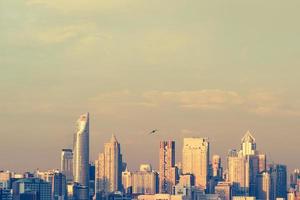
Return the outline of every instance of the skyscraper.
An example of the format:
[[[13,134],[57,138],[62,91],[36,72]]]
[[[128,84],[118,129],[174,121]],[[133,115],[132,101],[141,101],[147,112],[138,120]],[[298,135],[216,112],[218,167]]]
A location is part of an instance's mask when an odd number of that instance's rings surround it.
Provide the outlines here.
[[[74,134],[73,153],[73,174],[74,182],[75,182],[83,186],[89,186],[89,113],[88,113],[81,115],[77,122],[76,133]]]
[[[182,159],[182,170],[183,174],[193,174],[195,179],[195,186],[200,187],[198,188],[206,189],[207,187],[208,180],[209,160],[209,143],[207,138],[184,138],[183,150]]]
[[[287,169],[285,165],[277,164],[273,164],[271,165],[270,166],[271,187],[271,196],[270,194],[271,200],[275,200],[277,198],[282,198],[286,199],[287,195]]]
[[[213,155],[212,160],[212,175],[213,177],[217,177],[220,181],[222,178],[222,174],[223,172],[221,162],[221,157],[218,155]]]
[[[171,194],[173,186],[175,186],[176,182],[177,175],[177,171],[175,167],[175,141],[162,141],[160,142],[159,161],[159,192],[162,193],[166,193]]]
[[[256,144],[255,139],[249,131],[248,130],[242,139],[241,142],[241,149],[243,156],[251,155],[255,155],[256,153]]]
[[[267,172],[263,172],[258,175],[257,176],[256,193],[256,198],[259,199],[270,200],[270,195],[271,183],[270,174]]]
[[[68,199],[67,188],[66,176],[62,173],[58,171],[55,171],[52,177],[52,200],[66,200]]]
[[[229,153],[228,158],[228,181],[232,183],[233,189],[233,195],[246,195],[255,196],[256,188],[256,179],[260,169],[259,153],[256,149],[256,143],[255,139],[248,130],[241,141],[241,150],[239,151],[234,150]],[[261,167],[263,170],[263,166]]]
[[[100,154],[98,160],[95,161],[96,175],[95,173],[96,178],[95,183],[96,187],[95,190],[96,196],[98,192],[99,193],[107,194],[111,192],[117,191],[121,191],[122,189],[122,157],[121,152],[120,145],[114,135],[113,134],[109,142],[104,144],[104,152]]]
[[[158,183],[158,176],[157,172],[153,171],[151,165],[147,165],[144,164],[140,166],[140,170],[136,172],[132,173],[132,193],[137,194],[153,194],[157,193]]]
[[[73,181],[73,151],[70,149],[62,149],[61,156],[61,171],[66,177],[67,182],[69,183]]]

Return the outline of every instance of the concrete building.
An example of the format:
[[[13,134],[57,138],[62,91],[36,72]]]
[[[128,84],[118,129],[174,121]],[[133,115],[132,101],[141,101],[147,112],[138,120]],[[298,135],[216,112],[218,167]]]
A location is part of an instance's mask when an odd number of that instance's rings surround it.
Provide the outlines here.
[[[135,194],[156,194],[158,191],[158,173],[152,170],[152,169],[151,165],[141,165],[139,171],[132,173],[132,193]]]
[[[159,158],[159,192],[162,193],[168,194],[172,194],[173,187],[176,185],[177,176],[177,171],[175,165],[175,142],[173,141],[161,141],[160,143]]]
[[[212,175],[213,177],[217,177],[220,181],[222,178],[223,170],[221,162],[221,157],[218,155],[213,155],[212,160]]]
[[[114,135],[113,134],[109,142],[104,144],[104,152],[99,154],[99,158],[95,162],[95,171],[96,169],[95,178],[95,190],[96,196],[98,192],[99,193],[106,194],[122,190],[122,158],[120,145]]]
[[[220,199],[221,200],[231,200],[232,196],[232,190],[231,183],[227,182],[220,182],[216,185],[215,190],[215,194],[218,194]]]
[[[182,173],[185,174],[193,174],[193,175],[195,179],[195,186],[206,190],[208,182],[209,158],[209,144],[208,139],[204,138],[184,138],[183,146],[182,163]]]

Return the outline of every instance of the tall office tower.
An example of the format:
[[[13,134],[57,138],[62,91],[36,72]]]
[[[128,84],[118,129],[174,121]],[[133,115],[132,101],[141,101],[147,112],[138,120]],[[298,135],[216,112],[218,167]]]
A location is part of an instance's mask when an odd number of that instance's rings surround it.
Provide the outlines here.
[[[132,172],[128,171],[127,167],[125,170],[125,171],[122,172],[122,181],[123,191],[127,194],[131,194],[132,192]]]
[[[73,153],[73,174],[74,182],[82,185],[83,186],[89,186],[89,113],[84,114],[80,116],[80,117],[77,122],[76,133],[74,134]]]
[[[104,146],[104,152],[100,154],[98,160],[95,161],[96,174],[94,175],[96,176],[95,185],[96,185],[95,190],[96,196],[98,192],[100,194],[105,194],[116,191],[121,191],[122,189],[122,157],[121,152],[120,145],[114,135],[112,135],[110,142],[106,143]]]
[[[243,156],[251,155],[255,155],[256,153],[256,144],[255,139],[251,134],[248,130],[244,136],[241,141],[242,141],[241,144],[241,148]]]
[[[299,181],[300,183],[300,169],[295,169],[291,175],[290,176],[290,186],[295,189],[298,189],[296,188],[298,183]]]
[[[218,177],[219,180],[223,179],[222,178],[223,171],[221,163],[221,157],[218,155],[213,155],[212,160],[212,176],[214,177]]]
[[[202,189],[206,189],[207,187],[208,182],[209,162],[209,143],[207,138],[184,138],[183,150],[182,159],[182,170],[183,174],[193,174],[195,179],[195,186],[200,188]]]
[[[266,167],[266,163],[267,163],[266,159],[266,155],[264,154],[258,154],[258,156],[259,168],[258,173],[261,173],[267,170]]]
[[[271,186],[271,196],[270,194],[271,200],[276,200],[276,198],[282,198],[286,199],[287,195],[287,169],[285,165],[275,164],[271,165],[270,164],[270,168]]]
[[[233,195],[243,195],[248,194],[249,188],[249,182],[247,177],[249,177],[248,163],[246,158],[239,152],[235,150],[230,150],[228,154],[227,162],[228,164],[228,180],[232,185],[232,189]]]
[[[12,187],[13,189],[13,199],[16,200],[26,200],[30,199],[45,200],[51,200],[52,196],[51,195],[51,183],[50,183],[38,178],[27,178],[25,179],[21,179],[17,181],[14,182]]]
[[[52,186],[52,200],[68,200],[67,184],[66,177],[64,174],[58,171],[55,171],[52,177],[52,182],[51,180]]]
[[[73,182],[73,151],[70,149],[62,149],[61,156],[61,171],[66,177],[67,182],[69,183]]]
[[[220,199],[223,200],[231,200],[232,195],[232,191],[231,184],[228,182],[219,182],[215,188],[215,194],[218,194]]]
[[[271,183],[270,174],[267,172],[263,172],[257,175],[256,193],[256,197],[257,199],[270,200],[270,195]]]
[[[175,141],[162,141],[160,142],[159,161],[159,192],[162,193],[166,193],[171,194],[173,186],[176,184],[177,172],[175,165]]]
[[[155,194],[159,191],[157,191],[158,185],[158,176],[157,172],[153,171],[151,165],[149,164],[146,165],[144,164],[140,166],[140,171],[139,171],[132,173],[132,193],[135,194]]]

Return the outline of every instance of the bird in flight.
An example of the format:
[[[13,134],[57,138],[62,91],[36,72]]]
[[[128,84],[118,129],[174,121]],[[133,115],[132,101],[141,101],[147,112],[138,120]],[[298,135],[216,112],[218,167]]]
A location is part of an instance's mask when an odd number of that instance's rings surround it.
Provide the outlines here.
[[[157,132],[159,130],[155,129],[150,132],[149,133],[149,134],[153,134]]]

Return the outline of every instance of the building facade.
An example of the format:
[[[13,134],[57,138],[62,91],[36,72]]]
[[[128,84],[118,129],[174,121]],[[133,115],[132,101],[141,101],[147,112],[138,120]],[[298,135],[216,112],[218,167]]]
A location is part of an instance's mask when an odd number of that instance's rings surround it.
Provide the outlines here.
[[[177,171],[175,165],[175,141],[161,141],[160,143],[159,158],[159,192],[161,193],[172,194],[173,187],[175,186],[177,177]]]
[[[96,169],[95,178],[95,190],[96,196],[98,192],[99,193],[106,194],[117,191],[121,191],[122,189],[122,158],[120,145],[114,135],[113,134],[109,142],[104,144],[104,152],[99,154],[99,158],[95,162],[95,171]]]
[[[83,186],[89,186],[89,113],[84,114],[80,116],[80,117],[77,121],[76,133],[74,134],[73,153],[73,174],[74,182],[82,185]]]
[[[209,144],[208,139],[204,138],[184,138],[183,150],[182,159],[182,173],[185,174],[193,174],[193,175],[195,179],[195,186],[200,188],[202,189],[206,189],[207,187],[209,175],[208,173],[209,171]]]

